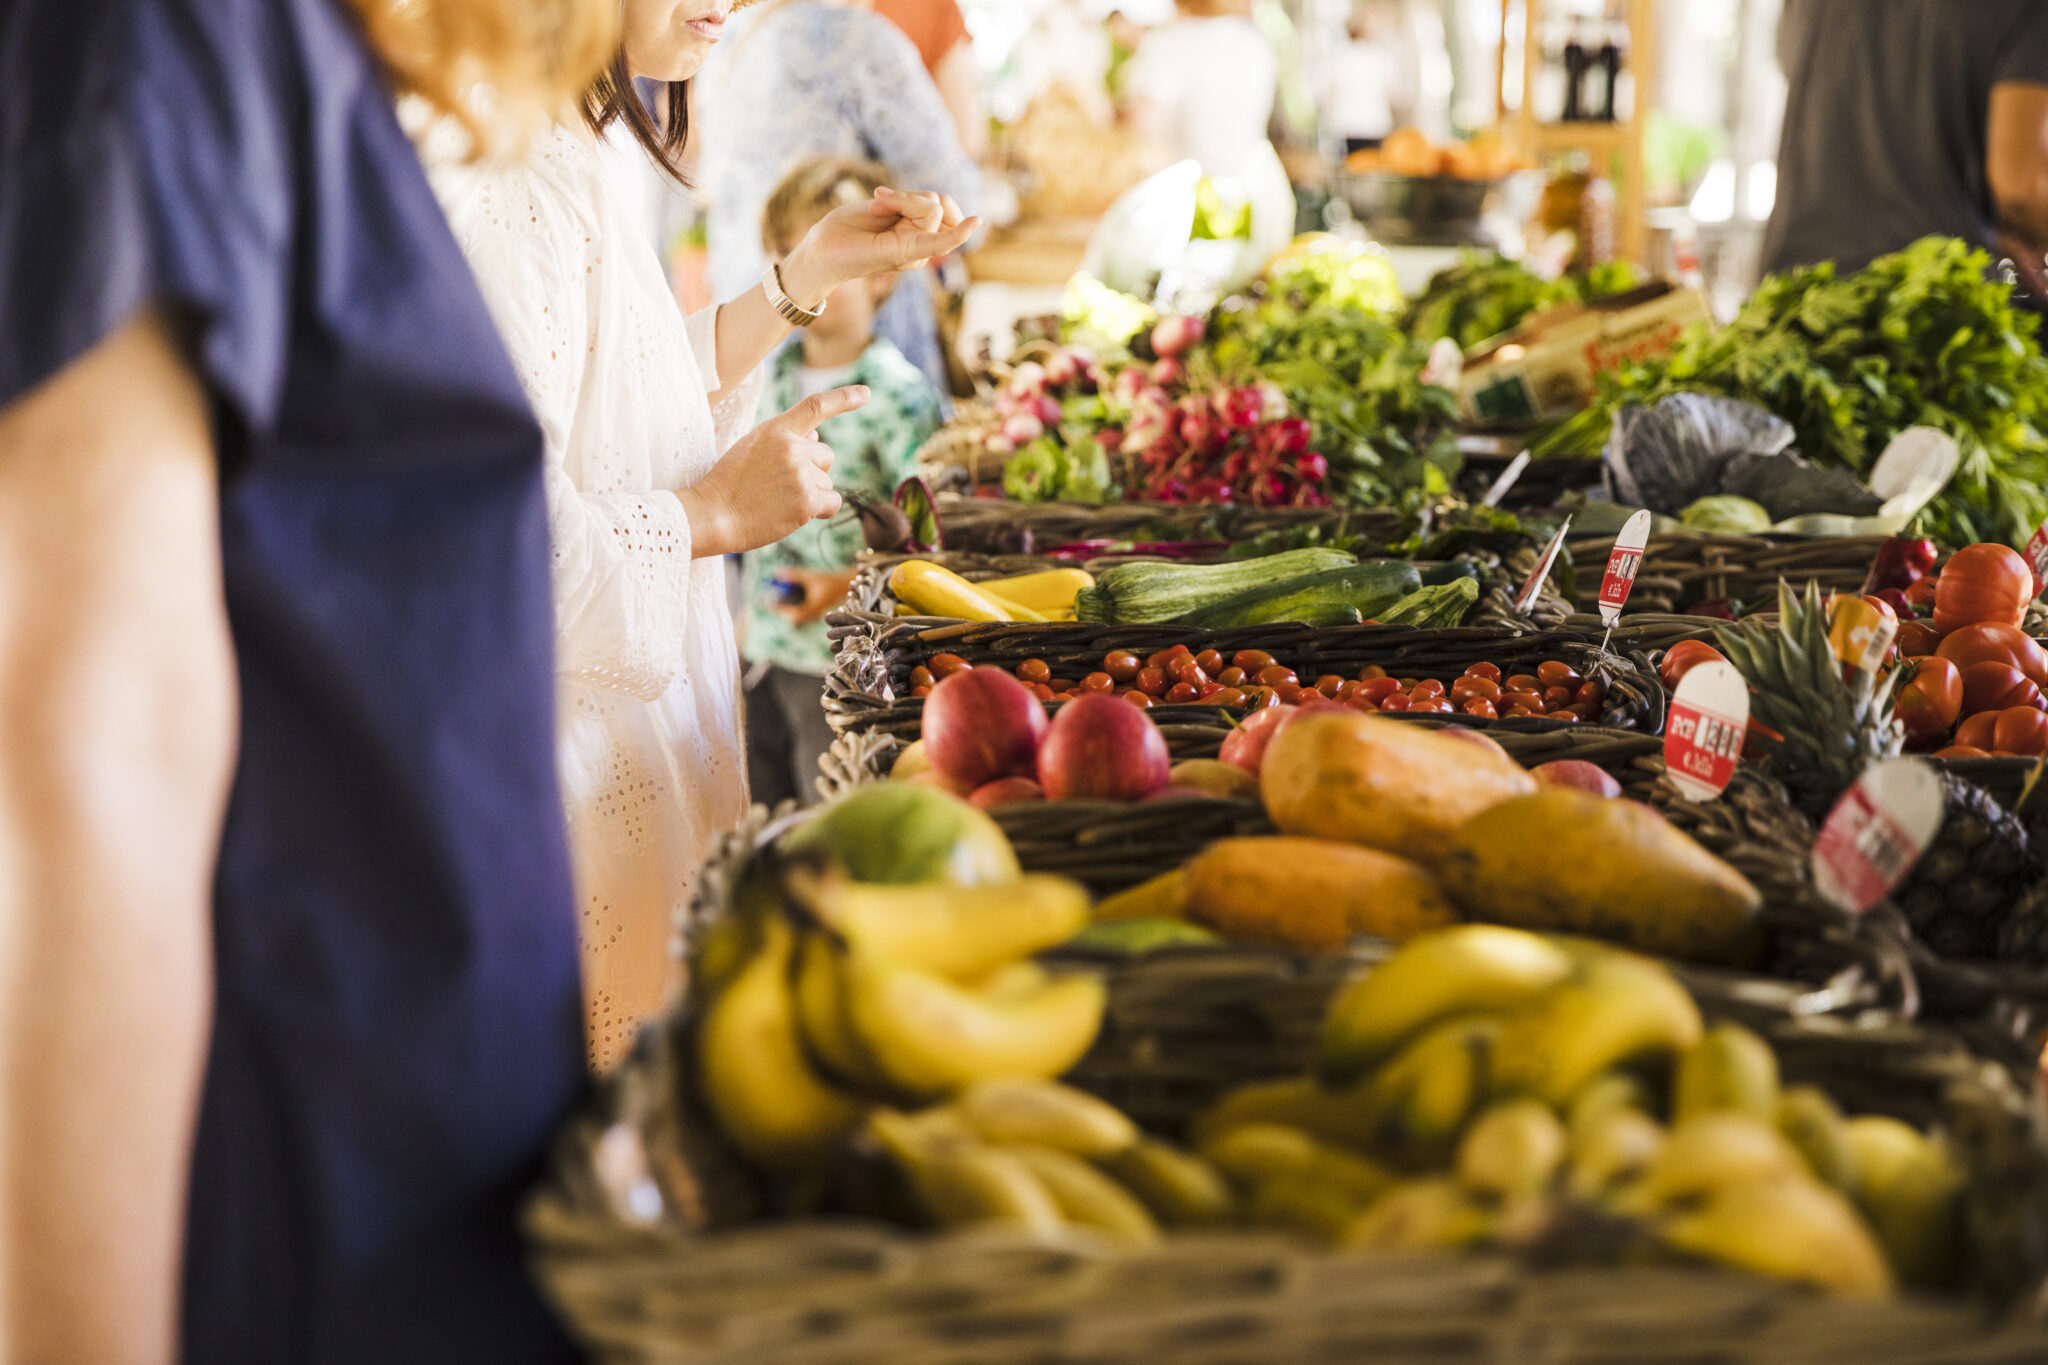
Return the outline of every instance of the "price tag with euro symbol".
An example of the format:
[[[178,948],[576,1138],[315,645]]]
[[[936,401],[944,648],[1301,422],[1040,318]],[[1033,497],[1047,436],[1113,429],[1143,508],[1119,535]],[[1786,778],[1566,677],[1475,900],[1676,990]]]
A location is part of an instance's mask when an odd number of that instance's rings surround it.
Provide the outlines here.
[[[1731,782],[1747,733],[1749,702],[1748,687],[1734,666],[1724,661],[1698,664],[1685,674],[1675,691],[1667,719],[1664,751],[1668,774],[1681,795],[1694,802],[1716,799]]]
[[[1873,765],[1839,800],[1823,825],[1810,857],[1816,890],[1839,908],[1858,915],[1879,904],[1907,876],[1937,834],[1946,810],[1941,780],[1929,764],[1917,759],[1901,758]]]

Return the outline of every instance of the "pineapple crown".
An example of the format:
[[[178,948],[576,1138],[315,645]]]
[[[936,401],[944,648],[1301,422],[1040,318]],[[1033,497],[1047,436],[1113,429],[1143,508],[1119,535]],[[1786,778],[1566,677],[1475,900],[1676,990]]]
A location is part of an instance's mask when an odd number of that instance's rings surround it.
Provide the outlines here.
[[[1825,806],[1839,796],[1872,764],[1899,755],[1903,746],[1903,730],[1893,717],[1893,695],[1901,670],[1844,670],[1830,643],[1830,619],[1817,584],[1809,582],[1803,594],[1797,594],[1781,579],[1777,623],[1754,619],[1730,628],[1716,628],[1718,646],[1752,688],[1751,711],[1757,721],[1784,737],[1771,756],[1778,777],[1807,803]]]

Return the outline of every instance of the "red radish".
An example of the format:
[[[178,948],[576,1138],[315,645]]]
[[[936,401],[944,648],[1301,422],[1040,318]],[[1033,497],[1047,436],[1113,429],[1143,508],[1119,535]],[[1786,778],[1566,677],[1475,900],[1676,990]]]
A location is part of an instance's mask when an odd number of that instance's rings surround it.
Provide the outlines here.
[[[1049,800],[1092,799],[1135,801],[1151,795],[1169,786],[1171,761],[1165,740],[1148,715],[1111,694],[1087,693],[1066,704],[1053,720],[1038,750],[1038,780]]]
[[[1019,396],[1030,396],[1041,393],[1047,380],[1047,372],[1039,362],[1027,361],[1015,367],[1006,387],[1009,393]]]
[[[1032,413],[1020,412],[1007,418],[1001,428],[1001,434],[1015,446],[1027,444],[1044,435],[1045,427],[1041,419]]]
[[[1167,316],[1158,322],[1151,333],[1151,341],[1154,354],[1162,358],[1177,357],[1201,342],[1205,334],[1205,321],[1201,317],[1187,316]]]
[[[1184,365],[1176,358],[1164,358],[1155,362],[1151,367],[1148,374],[1149,382],[1158,389],[1167,389],[1179,386],[1185,378]]]
[[[979,809],[987,810],[1002,806],[1027,802],[1041,802],[1046,799],[1044,791],[1035,780],[1019,776],[998,778],[975,789],[968,796],[968,801]]]
[[[933,769],[970,792],[1002,777],[1028,775],[1034,770],[1038,749],[1048,728],[1044,708],[1022,682],[998,668],[978,668],[954,673],[938,681],[924,702],[923,736]]]
[[[1117,401],[1127,406],[1134,406],[1141,394],[1145,392],[1150,382],[1144,367],[1132,365],[1118,372],[1112,386],[1112,394]]]
[[[1277,705],[1255,711],[1245,718],[1223,741],[1219,754],[1220,760],[1241,768],[1255,776],[1260,773],[1265,752],[1280,729],[1302,711],[1299,706]]]
[[[1588,761],[1567,759],[1547,762],[1531,770],[1531,774],[1541,785],[1577,788],[1607,798],[1620,797],[1623,789],[1613,776]]]
[[[1265,399],[1259,389],[1247,386],[1218,391],[1210,401],[1215,415],[1224,426],[1236,429],[1247,429],[1261,424]]]
[[[1082,375],[1083,362],[1074,352],[1063,349],[1052,354],[1044,364],[1045,381],[1049,386],[1062,387],[1073,383]]]

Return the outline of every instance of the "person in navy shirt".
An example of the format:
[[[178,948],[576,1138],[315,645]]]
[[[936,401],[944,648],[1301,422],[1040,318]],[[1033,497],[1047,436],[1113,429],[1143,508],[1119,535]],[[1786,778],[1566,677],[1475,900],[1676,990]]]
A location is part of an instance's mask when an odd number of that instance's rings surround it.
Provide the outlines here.
[[[515,1207],[584,1081],[575,927],[554,762],[549,564],[538,429],[392,103],[457,71],[494,81],[506,109],[575,97],[614,51],[614,0],[17,0],[0,0],[0,1115],[0,1358],[67,1365],[460,1362],[531,1365],[576,1358],[525,1274]]]

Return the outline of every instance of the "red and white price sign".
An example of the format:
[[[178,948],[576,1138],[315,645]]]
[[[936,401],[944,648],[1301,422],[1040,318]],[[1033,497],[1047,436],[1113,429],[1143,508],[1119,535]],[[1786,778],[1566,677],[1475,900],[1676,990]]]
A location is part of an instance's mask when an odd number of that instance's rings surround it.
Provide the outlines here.
[[[2034,577],[2034,596],[2039,597],[2044,586],[2048,584],[2048,522],[2044,522],[2037,530],[2026,546],[2023,555],[2032,569]]]
[[[1821,829],[1810,859],[1817,890],[1838,907],[1858,915],[1878,904],[1905,878],[1937,834],[1946,810],[1940,778],[1927,763],[1904,757],[1873,765],[1839,800]]]
[[[1652,513],[1641,509],[1630,517],[1615,541],[1599,591],[1598,608],[1604,624],[1611,630],[1617,622],[1639,571],[1652,524]]]
[[[1677,685],[1667,718],[1664,751],[1668,774],[1683,798],[1697,802],[1717,798],[1731,782],[1746,737],[1749,711],[1748,687],[1734,665],[1720,661],[1702,663],[1689,670]]]
[[[1516,596],[1516,609],[1525,613],[1533,607],[1542,587],[1558,557],[1570,528],[1571,518],[1567,517],[1549,543],[1532,572],[1525,580]]]

